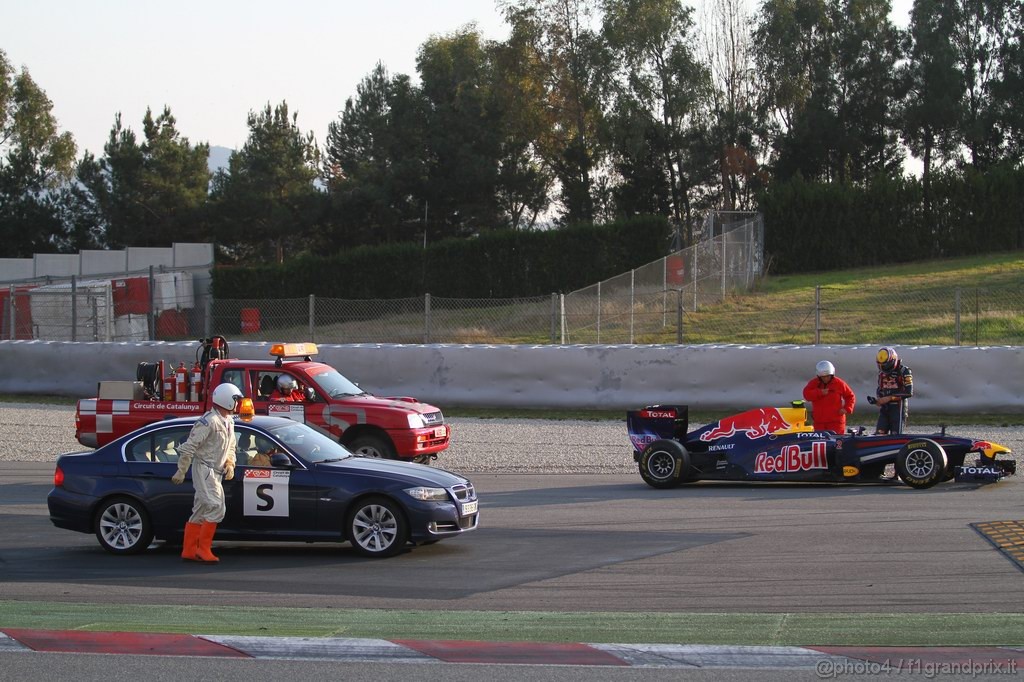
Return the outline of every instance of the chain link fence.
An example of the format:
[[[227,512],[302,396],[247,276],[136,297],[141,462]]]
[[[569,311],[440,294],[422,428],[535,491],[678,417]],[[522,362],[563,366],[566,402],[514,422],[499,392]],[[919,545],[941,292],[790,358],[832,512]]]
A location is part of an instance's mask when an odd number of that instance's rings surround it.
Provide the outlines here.
[[[713,236],[697,244],[624,274],[565,295],[562,319],[562,343],[643,343],[682,342],[683,314],[725,301],[732,294],[749,290],[763,271],[763,222],[760,214],[733,214],[731,222],[725,225],[708,223],[706,233]]]
[[[706,240],[639,268],[570,293],[507,299],[467,299],[430,296],[391,299],[357,300],[315,297],[269,300],[211,300],[206,291],[190,291],[188,271],[135,273],[112,279],[76,279],[60,282],[26,282],[0,289],[0,338],[90,341],[184,340],[215,334],[252,341],[313,341],[322,343],[583,344],[694,344],[703,343],[778,344],[1024,345],[1024,284],[1012,281],[998,288],[946,287],[916,284],[874,291],[869,287],[822,286],[769,297],[750,294],[764,272],[763,223],[757,214],[715,214],[705,223]]]
[[[7,340],[114,341],[175,340],[208,334],[210,267],[206,266],[172,268],[153,266],[143,270],[104,275],[35,278],[0,288],[0,338]]]

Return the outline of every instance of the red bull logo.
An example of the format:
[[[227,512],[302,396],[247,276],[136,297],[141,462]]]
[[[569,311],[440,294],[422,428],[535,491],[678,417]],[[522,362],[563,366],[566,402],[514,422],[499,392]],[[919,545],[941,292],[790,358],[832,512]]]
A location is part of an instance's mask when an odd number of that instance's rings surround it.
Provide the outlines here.
[[[827,444],[823,442],[814,442],[810,452],[802,452],[798,445],[790,445],[783,447],[778,455],[770,455],[765,452],[759,453],[755,459],[755,474],[800,472],[817,469],[828,469],[827,454]]]
[[[717,426],[709,430],[700,436],[700,440],[705,442],[732,436],[739,432],[745,432],[748,438],[752,439],[759,438],[790,427],[790,423],[785,420],[777,408],[759,408],[738,414],[719,421]]]

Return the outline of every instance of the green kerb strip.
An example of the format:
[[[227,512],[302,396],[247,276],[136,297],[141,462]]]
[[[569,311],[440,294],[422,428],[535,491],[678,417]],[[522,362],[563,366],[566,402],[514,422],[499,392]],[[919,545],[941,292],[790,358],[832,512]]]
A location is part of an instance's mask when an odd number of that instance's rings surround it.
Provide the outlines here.
[[[615,643],[680,643],[748,645],[946,646],[1024,646],[1024,613],[950,614],[813,614],[647,613],[641,614],[594,612],[564,613],[537,612],[417,611],[132,605],[47,602],[0,601],[0,628],[281,636],[508,641]]]

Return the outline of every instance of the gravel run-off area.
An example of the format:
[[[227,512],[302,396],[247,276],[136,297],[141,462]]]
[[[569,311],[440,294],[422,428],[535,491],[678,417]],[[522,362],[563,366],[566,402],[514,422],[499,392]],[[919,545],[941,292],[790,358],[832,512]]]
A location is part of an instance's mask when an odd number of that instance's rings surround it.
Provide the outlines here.
[[[449,419],[453,434],[451,447],[439,455],[434,465],[457,472],[512,473],[636,473],[623,416],[623,421],[607,421],[455,418]],[[0,406],[0,461],[55,461],[60,453],[84,450],[74,438],[74,406],[8,403]],[[948,428],[949,435],[989,440],[1011,448],[1019,470],[1024,473],[1021,461],[1024,450],[1024,427],[959,426]],[[925,434],[937,431],[938,426],[912,423],[909,431]]]

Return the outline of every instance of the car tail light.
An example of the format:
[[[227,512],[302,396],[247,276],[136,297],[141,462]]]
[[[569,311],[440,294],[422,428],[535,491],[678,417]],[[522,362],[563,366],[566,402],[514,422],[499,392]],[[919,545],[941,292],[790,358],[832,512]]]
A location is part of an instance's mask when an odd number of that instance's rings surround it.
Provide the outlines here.
[[[54,487],[62,487],[64,482],[64,473],[58,465],[55,470],[54,477]]]

